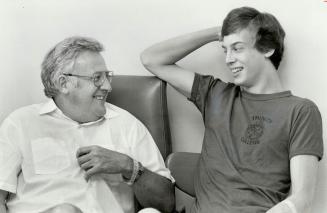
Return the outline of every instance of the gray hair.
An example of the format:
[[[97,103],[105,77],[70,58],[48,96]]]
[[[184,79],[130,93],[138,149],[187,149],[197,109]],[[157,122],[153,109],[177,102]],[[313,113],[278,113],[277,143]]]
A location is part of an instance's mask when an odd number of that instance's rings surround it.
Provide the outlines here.
[[[57,76],[59,76],[66,69],[70,67],[74,64],[75,60],[79,55],[81,53],[86,51],[99,52],[104,51],[103,45],[96,40],[91,38],[75,36],[67,38],[60,42],[51,49],[46,55],[41,65],[41,76],[42,82],[44,86],[44,92],[47,97],[52,98],[56,96],[59,92],[59,91],[56,85]]]

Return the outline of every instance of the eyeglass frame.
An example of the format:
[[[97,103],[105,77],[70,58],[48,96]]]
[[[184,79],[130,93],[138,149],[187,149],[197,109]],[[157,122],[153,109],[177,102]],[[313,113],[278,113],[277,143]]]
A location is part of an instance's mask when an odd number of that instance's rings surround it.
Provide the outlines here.
[[[85,78],[89,80],[92,80],[94,85],[94,86],[99,87],[103,85],[105,81],[105,78],[102,78],[103,74],[102,73],[106,73],[105,76],[109,82],[110,84],[112,81],[112,77],[114,76],[114,72],[112,71],[98,71],[92,74],[94,75],[91,76],[80,75],[69,73],[62,73],[63,75],[68,76],[76,77]],[[102,79],[100,83],[96,83],[96,75],[98,74],[101,73],[101,76]]]

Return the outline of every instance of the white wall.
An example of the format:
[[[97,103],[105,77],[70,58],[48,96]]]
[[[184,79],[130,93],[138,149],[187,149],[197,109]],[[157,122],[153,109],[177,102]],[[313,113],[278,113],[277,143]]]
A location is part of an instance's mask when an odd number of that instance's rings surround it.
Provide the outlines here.
[[[231,8],[248,5],[272,13],[279,19],[287,34],[285,58],[282,63],[280,73],[286,88],[291,89],[294,94],[312,99],[318,106],[323,116],[324,131],[324,140],[326,145],[327,101],[323,95],[323,91],[327,91],[327,63],[327,30],[326,26],[327,14],[327,3],[322,0],[305,0],[301,1],[289,0],[231,0],[227,1],[209,0],[139,0],[135,1],[119,0],[109,0],[105,1],[93,0],[78,1],[74,0],[0,0],[0,122],[4,119],[9,113],[18,107],[29,104],[44,101],[40,76],[40,64],[47,50],[57,42],[68,36],[75,35],[82,35],[96,38],[104,44],[107,50],[104,55],[109,68],[115,70],[117,74],[150,75],[141,65],[139,61],[139,54],[146,47],[161,40],[181,34],[220,24],[227,13]],[[186,151],[199,152],[203,135],[203,126],[200,115],[193,105],[171,88],[168,91],[173,144],[174,151]],[[185,66],[198,72],[212,74],[227,81],[230,76],[224,64],[224,57],[218,43],[212,43],[202,48],[185,59],[181,63]],[[325,159],[320,162],[320,169],[316,199],[313,212],[327,212],[327,164]]]

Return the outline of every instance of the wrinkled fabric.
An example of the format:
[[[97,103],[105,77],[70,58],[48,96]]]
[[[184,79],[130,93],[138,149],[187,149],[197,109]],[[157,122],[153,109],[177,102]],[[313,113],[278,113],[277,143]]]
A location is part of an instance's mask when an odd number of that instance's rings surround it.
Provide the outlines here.
[[[196,73],[194,81],[190,100],[194,103],[202,114],[205,126],[205,132],[202,150],[195,178],[195,188],[196,198],[190,212],[206,213],[210,212],[221,213],[264,213],[274,205],[286,198],[289,192],[291,183],[290,172],[290,159],[297,155],[313,155],[321,159],[323,154],[322,125],[321,116],[317,107],[312,101],[294,96],[288,91],[271,94],[252,94],[241,90],[239,86],[216,79],[211,76],[203,76]]]
[[[75,206],[87,213],[134,212],[134,198],[132,188],[125,184],[120,174],[110,175],[95,175],[87,182],[84,178],[84,171],[79,167],[76,157],[76,152],[79,147],[85,146],[96,145],[126,154],[142,163],[145,168],[171,179],[169,170],[165,168],[164,162],[150,134],[143,124],[128,112],[113,105],[106,104],[107,114],[101,119],[91,123],[80,124],[66,117],[56,106],[52,100],[46,103],[28,106],[17,110],[6,118],[0,128],[0,189],[11,192],[11,196],[7,204],[9,208],[9,213],[30,213],[40,212],[60,204],[67,203]]]

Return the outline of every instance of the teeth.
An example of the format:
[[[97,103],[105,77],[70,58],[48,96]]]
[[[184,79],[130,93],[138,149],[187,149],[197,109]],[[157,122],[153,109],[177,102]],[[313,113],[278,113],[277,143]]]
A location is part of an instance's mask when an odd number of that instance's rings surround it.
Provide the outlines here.
[[[103,100],[104,98],[104,96],[96,96],[95,98],[98,100]]]
[[[241,72],[240,71],[244,68],[240,67],[235,67],[237,68],[233,68],[231,69],[233,73]]]

